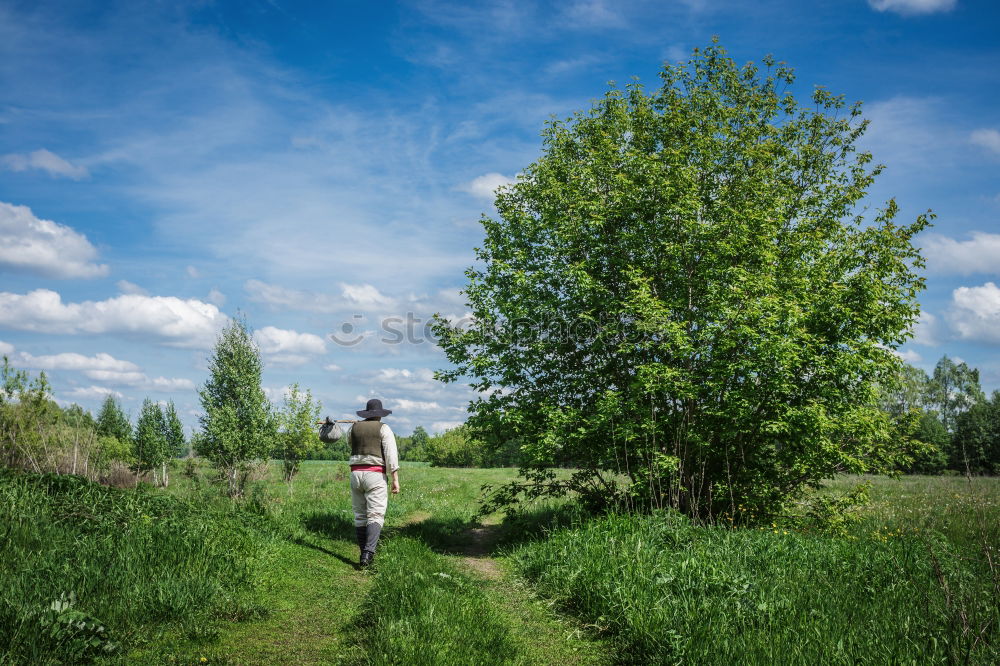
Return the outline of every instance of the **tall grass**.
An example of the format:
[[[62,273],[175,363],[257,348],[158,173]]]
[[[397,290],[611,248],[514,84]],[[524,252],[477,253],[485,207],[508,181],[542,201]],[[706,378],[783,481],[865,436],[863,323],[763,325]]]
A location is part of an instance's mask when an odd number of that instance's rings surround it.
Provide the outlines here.
[[[485,593],[483,584],[458,571],[446,558],[431,551],[427,545],[416,539],[397,537],[386,541],[377,558],[378,575],[365,601],[358,623],[365,664],[450,665],[517,664],[518,650],[506,619]]]
[[[122,490],[101,486],[73,476],[34,475],[0,469],[0,647],[0,663],[69,663],[124,654],[130,647],[147,642],[170,630],[195,639],[209,637],[214,619],[242,619],[264,612],[258,592],[273,546],[272,530],[265,519],[226,503],[214,503],[203,497],[180,499],[141,488]]]
[[[870,513],[847,537],[803,532],[777,525],[763,529],[733,529],[698,526],[675,514],[663,513],[650,516],[608,516],[570,528],[554,530],[548,539],[521,546],[511,554],[516,568],[545,594],[616,640],[621,663],[997,663],[1000,659],[1000,616],[996,574],[982,552],[995,552],[997,515],[994,509],[987,524],[974,524],[974,501],[958,502],[960,493],[944,484],[932,485],[906,502],[895,496],[888,514]],[[953,511],[957,502],[970,522],[960,526],[933,521],[935,503],[942,512],[947,499]],[[880,489],[882,498],[897,493]]]

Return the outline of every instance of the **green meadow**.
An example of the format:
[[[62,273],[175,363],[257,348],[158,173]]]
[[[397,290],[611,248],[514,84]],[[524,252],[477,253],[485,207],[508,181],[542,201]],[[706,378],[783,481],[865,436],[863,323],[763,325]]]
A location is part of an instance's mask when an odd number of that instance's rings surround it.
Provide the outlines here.
[[[1000,478],[915,477],[871,478],[870,502],[834,530],[795,516],[776,517],[752,528],[705,527],[668,512],[639,516],[585,516],[570,503],[523,506],[514,516],[476,516],[481,486],[514,478],[511,469],[447,469],[409,463],[400,471],[404,491],[390,501],[386,532],[374,569],[358,571],[345,463],[306,461],[292,488],[281,481],[280,465],[274,463],[240,502],[223,497],[207,466],[176,466],[170,488],[112,489],[75,478],[0,471],[0,664],[113,663],[172,664],[463,664],[998,663],[1000,593],[997,558],[1000,541]],[[865,479],[842,477],[822,492],[845,493]]]

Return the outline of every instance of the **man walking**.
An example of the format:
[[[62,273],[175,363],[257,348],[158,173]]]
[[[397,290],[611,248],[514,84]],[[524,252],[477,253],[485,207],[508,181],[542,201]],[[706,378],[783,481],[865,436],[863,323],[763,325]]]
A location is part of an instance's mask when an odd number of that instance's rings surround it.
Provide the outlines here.
[[[384,521],[388,498],[386,472],[392,475],[391,493],[396,494],[400,493],[398,454],[394,434],[388,425],[381,422],[381,418],[390,414],[391,410],[384,409],[380,400],[372,399],[367,402],[366,409],[355,412],[365,420],[353,423],[349,430],[351,479],[350,484],[355,528],[360,554],[360,565],[365,568],[372,563]],[[325,439],[337,442],[345,433],[336,425]]]

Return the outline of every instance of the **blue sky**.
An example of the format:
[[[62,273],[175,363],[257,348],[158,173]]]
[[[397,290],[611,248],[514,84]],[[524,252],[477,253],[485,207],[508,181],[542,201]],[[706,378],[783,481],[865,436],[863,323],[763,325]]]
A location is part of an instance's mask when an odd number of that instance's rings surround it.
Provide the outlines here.
[[[740,63],[772,53],[797,69],[796,93],[804,97],[818,84],[863,103],[872,124],[865,143],[888,168],[870,194],[873,205],[894,195],[906,220],[929,208],[939,214],[935,227],[918,238],[928,258],[925,314],[903,356],[927,370],[946,352],[982,369],[985,387],[1000,388],[1000,5],[990,0],[669,1],[467,2],[60,2],[0,0],[0,348],[17,366],[48,372],[58,399],[95,409],[110,391],[135,415],[143,398],[174,399],[188,425],[196,424],[197,395],[214,335],[229,317],[242,312],[257,332],[266,363],[264,385],[276,400],[292,381],[312,389],[331,416],[351,415],[370,395],[383,398],[402,434],[419,424],[437,431],[462,421],[468,390],[431,379],[444,358],[422,335],[395,345],[378,328],[382,318],[465,313],[459,290],[481,235],[477,219],[491,210],[491,191],[538,157],[544,120],[588,107],[612,81],[627,82],[634,75],[653,86],[662,61],[681,59],[715,35]],[[361,332],[361,342],[341,346],[328,337],[351,338]]]

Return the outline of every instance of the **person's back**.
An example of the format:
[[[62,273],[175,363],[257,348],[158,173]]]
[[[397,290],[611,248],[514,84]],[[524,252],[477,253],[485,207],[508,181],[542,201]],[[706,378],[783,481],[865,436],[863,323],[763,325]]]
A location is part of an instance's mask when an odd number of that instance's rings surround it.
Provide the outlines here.
[[[368,400],[365,410],[356,413],[366,420],[354,422],[349,430],[351,480],[350,484],[356,534],[360,552],[359,560],[362,567],[372,563],[384,522],[388,500],[387,471],[392,477],[391,493],[395,494],[400,492],[398,454],[394,433],[389,426],[381,422],[381,418],[393,412],[383,409],[380,399]],[[339,440],[343,433],[338,428],[332,437],[333,441]]]

